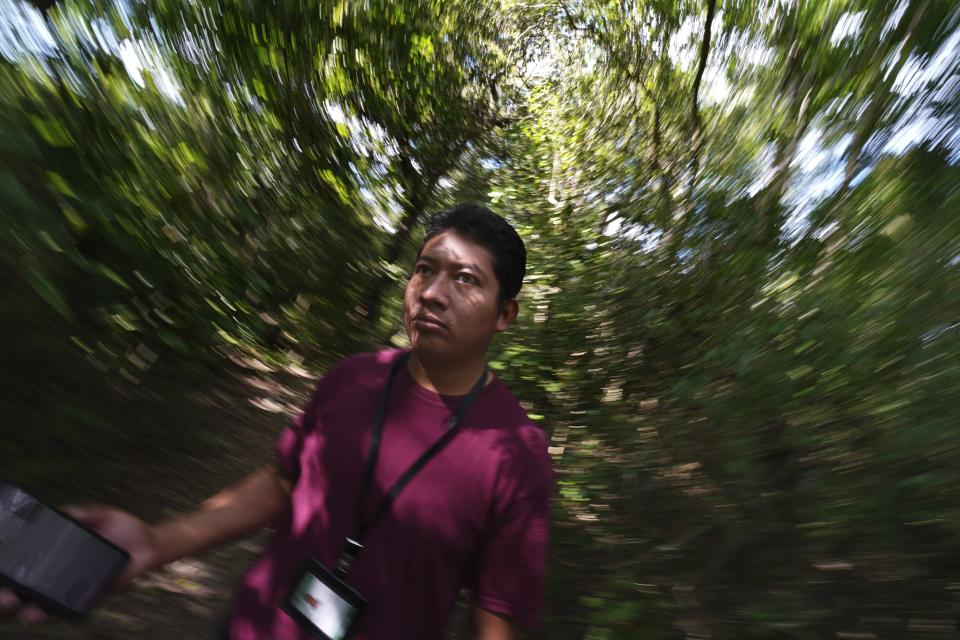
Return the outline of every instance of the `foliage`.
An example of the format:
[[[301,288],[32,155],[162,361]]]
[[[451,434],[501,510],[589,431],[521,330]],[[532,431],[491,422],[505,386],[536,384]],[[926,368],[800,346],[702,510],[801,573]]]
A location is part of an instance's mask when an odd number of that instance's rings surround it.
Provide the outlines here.
[[[653,0],[642,4],[581,1],[221,3],[66,1],[41,14],[23,2],[1,0],[0,10],[0,184],[5,382],[15,431],[0,434],[6,452],[67,452],[94,438],[108,450],[132,443],[115,418],[142,403],[175,372],[202,386],[230,357],[257,357],[276,369],[302,358],[313,369],[397,333],[398,296],[423,213],[463,199],[484,202],[511,219],[528,243],[529,265],[520,321],[495,347],[491,363],[549,432],[559,476],[546,638],[649,638],[912,637],[931,624],[956,631],[956,559],[960,550],[960,437],[953,400],[960,391],[956,309],[960,309],[957,142],[960,11],[943,1],[781,3],[761,0]],[[16,471],[48,483],[69,472],[17,464]]]

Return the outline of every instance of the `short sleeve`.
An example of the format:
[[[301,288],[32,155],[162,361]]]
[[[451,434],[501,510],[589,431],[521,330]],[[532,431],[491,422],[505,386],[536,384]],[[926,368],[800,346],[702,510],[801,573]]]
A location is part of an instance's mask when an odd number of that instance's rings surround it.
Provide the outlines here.
[[[530,438],[535,441],[530,450],[524,451],[523,460],[512,460],[502,465],[497,480],[495,505],[468,583],[473,588],[474,604],[478,607],[513,618],[528,627],[540,627],[550,519],[550,499],[553,492],[553,473],[551,461],[546,451],[545,435],[538,427],[530,426],[538,434]]]
[[[300,474],[300,459],[306,434],[315,422],[317,398],[316,393],[312,398],[305,411],[284,429],[278,439],[276,446],[277,456],[279,465],[293,478],[298,478]]]
[[[304,412],[290,423],[281,433],[276,444],[276,451],[279,465],[293,478],[300,478],[300,460],[306,437],[313,429],[317,419],[317,415],[324,403],[330,396],[340,376],[342,364],[334,367],[327,372],[319,382]]]

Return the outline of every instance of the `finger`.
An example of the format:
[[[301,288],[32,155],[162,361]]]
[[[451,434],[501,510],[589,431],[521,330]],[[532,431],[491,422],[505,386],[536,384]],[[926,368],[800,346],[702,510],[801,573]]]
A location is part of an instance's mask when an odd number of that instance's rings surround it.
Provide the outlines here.
[[[25,604],[20,610],[17,617],[22,622],[28,624],[37,624],[46,620],[47,616],[40,607],[34,604]]]
[[[21,602],[19,598],[10,590],[5,588],[0,588],[0,614],[7,614],[11,613],[20,606]]]
[[[62,511],[79,522],[91,528],[95,528],[106,520],[109,512],[108,508],[98,505],[69,505],[62,507]]]

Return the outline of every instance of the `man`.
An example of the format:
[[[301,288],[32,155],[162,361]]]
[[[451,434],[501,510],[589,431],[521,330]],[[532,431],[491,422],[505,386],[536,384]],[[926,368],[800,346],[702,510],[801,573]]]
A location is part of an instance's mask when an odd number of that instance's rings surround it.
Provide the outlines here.
[[[517,295],[524,277],[526,253],[521,239],[507,222],[484,207],[461,205],[433,216],[405,292],[403,316],[412,349],[357,355],[342,361],[325,374],[301,419],[283,432],[278,443],[278,465],[261,469],[205,502],[197,512],[150,527],[128,514],[106,508],[74,509],[73,515],[129,551],[132,560],[120,582],[274,522],[278,529],[271,543],[249,571],[239,588],[227,635],[233,640],[308,639],[315,609],[333,600],[333,616],[359,640],[440,638],[462,585],[473,591],[475,637],[484,640],[511,638],[514,624],[536,625],[539,619],[553,475],[543,432],[532,423],[502,382],[486,370],[485,353],[492,337],[510,326],[518,314]],[[27,621],[37,618],[38,610],[24,607],[19,616]],[[7,592],[0,606],[15,604]],[[354,605],[363,612],[351,619]]]

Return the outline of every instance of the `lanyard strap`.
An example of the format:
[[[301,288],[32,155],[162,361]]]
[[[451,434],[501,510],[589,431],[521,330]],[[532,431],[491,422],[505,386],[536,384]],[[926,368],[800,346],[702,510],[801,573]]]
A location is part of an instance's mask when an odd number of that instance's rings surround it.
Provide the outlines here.
[[[361,484],[358,511],[358,522],[354,534],[346,540],[345,546],[336,568],[338,574],[345,575],[353,562],[363,548],[362,541],[367,532],[390,507],[399,493],[452,438],[455,434],[455,430],[468,410],[484,388],[488,372],[485,366],[481,376],[468,394],[461,402],[442,435],[415,461],[390,489],[368,518],[363,518],[363,508],[367,491],[372,480],[379,454],[381,438],[389,402],[390,389],[398,371],[409,360],[410,351],[396,358],[392,366],[375,414],[368,453]]]

